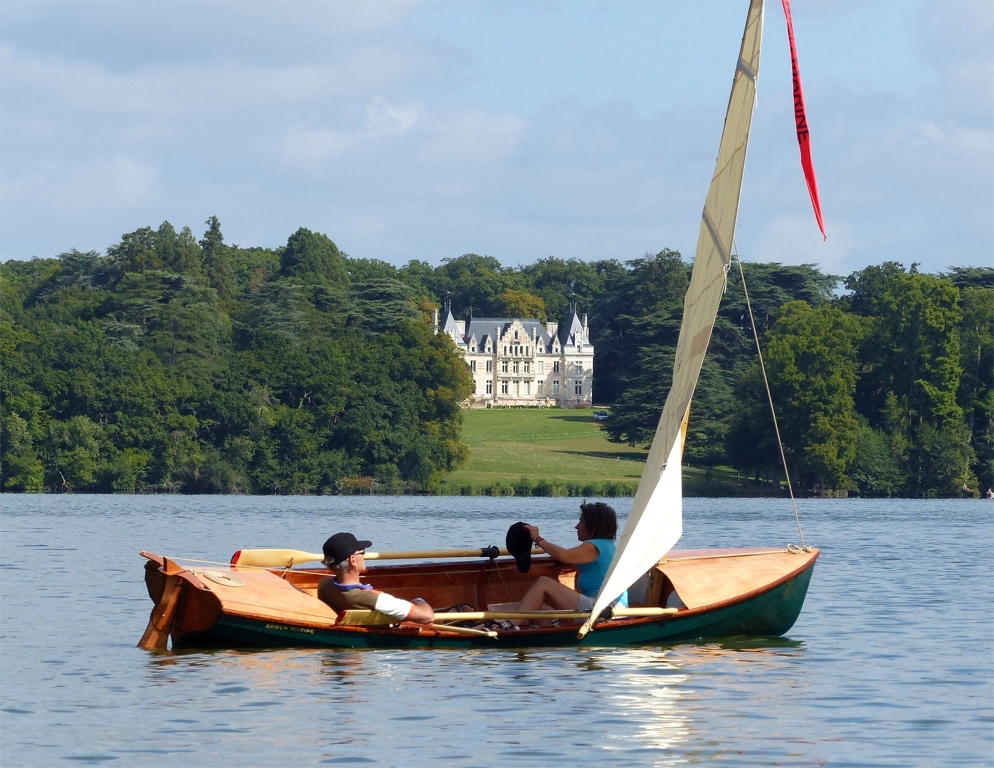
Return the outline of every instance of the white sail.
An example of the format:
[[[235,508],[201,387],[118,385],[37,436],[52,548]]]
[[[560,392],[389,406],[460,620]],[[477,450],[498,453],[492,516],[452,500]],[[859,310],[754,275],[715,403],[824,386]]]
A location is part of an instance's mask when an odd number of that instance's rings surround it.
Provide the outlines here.
[[[682,534],[682,503],[681,462],[689,407],[707,349],[731,260],[731,251],[759,70],[764,0],[751,0],[730,96],[715,169],[704,207],[692,274],[685,301],[683,319],[675,357],[672,382],[627,522],[618,542],[616,553],[587,622],[580,628],[581,637],[589,630],[599,613],[667,553]]]

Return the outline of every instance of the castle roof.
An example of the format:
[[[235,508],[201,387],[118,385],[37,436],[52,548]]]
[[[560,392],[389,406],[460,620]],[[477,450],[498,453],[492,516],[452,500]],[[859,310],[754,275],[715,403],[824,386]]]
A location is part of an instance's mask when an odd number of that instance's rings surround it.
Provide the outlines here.
[[[559,340],[562,347],[575,347],[580,343],[585,341],[585,336],[583,328],[583,324],[574,307],[570,320],[561,326],[558,333]]]
[[[542,341],[547,345],[551,343],[552,337],[540,321],[515,318],[477,318],[473,317],[467,322],[465,338],[469,339],[474,333],[480,334],[477,339],[482,339],[493,334],[495,329],[499,329],[499,334],[502,335],[507,332],[512,324],[516,322],[521,326],[527,339],[531,339],[534,333],[535,338]]]

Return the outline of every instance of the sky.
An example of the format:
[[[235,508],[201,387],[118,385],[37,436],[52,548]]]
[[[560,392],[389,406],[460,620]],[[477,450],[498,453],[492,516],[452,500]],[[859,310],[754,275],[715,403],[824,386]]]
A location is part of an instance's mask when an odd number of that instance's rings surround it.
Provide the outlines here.
[[[70,249],[105,251],[127,232],[168,221],[202,236],[208,216],[218,215],[226,243],[277,248],[300,226],[327,234],[351,257],[436,263],[467,253],[490,254],[509,267],[547,257],[630,260],[669,247],[692,259],[747,9],[746,0],[569,2],[54,2],[5,0],[0,6],[0,260],[55,256]],[[889,260],[937,273],[953,266],[994,266],[994,2],[904,0],[794,0],[791,6],[828,241],[818,233],[798,160],[785,23],[779,0],[767,0],[759,89],[736,237],[744,261],[812,263],[837,276]]]

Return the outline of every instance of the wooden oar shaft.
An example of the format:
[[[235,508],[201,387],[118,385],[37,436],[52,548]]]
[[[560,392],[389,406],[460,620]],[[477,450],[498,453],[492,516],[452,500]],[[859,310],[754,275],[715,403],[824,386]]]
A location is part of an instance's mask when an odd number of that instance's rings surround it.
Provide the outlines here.
[[[570,619],[586,618],[590,616],[590,611],[562,610],[547,610],[543,611],[486,611],[434,613],[435,622],[448,621],[477,621],[500,620],[529,619],[551,619],[555,618]],[[676,608],[625,608],[617,607],[610,614],[614,618],[659,617],[678,613]]]
[[[365,560],[423,559],[444,558],[470,558],[489,557],[482,547],[473,549],[462,549],[415,551],[383,552],[365,552]],[[509,554],[506,549],[497,549],[497,555],[504,556]],[[532,553],[539,554],[542,550],[535,549]]]
[[[323,554],[290,549],[246,549],[237,551],[232,557],[231,564],[254,567],[289,567],[303,563],[324,561]],[[434,559],[449,559],[491,557],[508,555],[507,550],[494,547],[480,548],[452,549],[444,550],[424,550],[389,552],[378,552],[366,551],[365,560]],[[542,554],[542,550],[535,548],[531,554],[535,555]]]
[[[450,626],[435,624],[429,624],[428,627],[434,630],[474,636],[484,636],[492,638],[497,638],[497,633],[491,630],[481,630],[470,628],[454,626]]]

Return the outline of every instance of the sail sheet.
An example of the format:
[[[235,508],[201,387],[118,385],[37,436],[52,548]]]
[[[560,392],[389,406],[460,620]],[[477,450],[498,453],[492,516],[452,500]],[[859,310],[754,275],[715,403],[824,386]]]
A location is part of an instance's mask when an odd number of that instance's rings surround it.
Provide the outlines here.
[[[705,202],[690,283],[686,294],[682,325],[677,345],[672,381],[626,525],[618,541],[616,553],[587,622],[580,629],[581,638],[605,608],[670,550],[682,534],[682,502],[681,461],[689,407],[704,359],[731,262],[731,251],[759,71],[764,0],[750,0],[750,4],[713,177]]]

